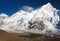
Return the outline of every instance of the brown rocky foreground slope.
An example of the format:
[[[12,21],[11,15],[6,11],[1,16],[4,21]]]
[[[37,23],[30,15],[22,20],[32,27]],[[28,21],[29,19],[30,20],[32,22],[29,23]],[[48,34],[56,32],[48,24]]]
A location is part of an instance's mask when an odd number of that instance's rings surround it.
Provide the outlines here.
[[[31,35],[25,36],[18,34],[20,35],[15,34],[11,34],[4,31],[0,30],[0,41],[60,41],[60,39],[56,38],[50,38],[45,36],[37,35]]]

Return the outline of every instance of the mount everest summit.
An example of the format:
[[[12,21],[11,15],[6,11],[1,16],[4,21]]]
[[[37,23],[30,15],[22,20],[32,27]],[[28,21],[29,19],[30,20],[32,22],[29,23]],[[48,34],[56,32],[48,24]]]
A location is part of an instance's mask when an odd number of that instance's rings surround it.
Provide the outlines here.
[[[49,3],[46,4],[41,7],[34,10],[34,8],[27,6],[24,7],[25,9],[20,10],[11,16],[9,16],[5,14],[4,13],[0,14],[0,29],[10,33],[26,33],[29,34],[27,33],[39,34],[53,37],[60,37],[60,31],[58,28],[57,30],[57,25],[60,20],[59,17],[60,16],[56,13],[60,10],[58,10],[55,8]]]

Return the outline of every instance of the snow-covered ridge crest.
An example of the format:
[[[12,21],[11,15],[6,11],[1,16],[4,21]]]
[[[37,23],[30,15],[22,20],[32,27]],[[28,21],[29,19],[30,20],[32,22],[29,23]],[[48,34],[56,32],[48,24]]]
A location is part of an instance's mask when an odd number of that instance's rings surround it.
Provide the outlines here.
[[[57,38],[59,36],[60,38],[60,30],[58,30],[56,25],[57,25],[59,21],[59,17],[57,13],[58,10],[55,8],[49,3],[48,3],[44,5],[40,8],[34,10],[34,8],[27,6],[26,5],[24,10],[21,10],[17,12],[11,16],[9,17],[7,16],[8,17],[6,17],[6,15],[2,14],[5,15],[2,17],[5,17],[4,20],[1,16],[0,14],[0,19],[1,23],[0,21],[0,26],[1,28],[0,29],[7,31],[5,32],[14,33],[27,33],[28,34],[29,33],[40,34],[49,36],[54,37],[56,36]]]

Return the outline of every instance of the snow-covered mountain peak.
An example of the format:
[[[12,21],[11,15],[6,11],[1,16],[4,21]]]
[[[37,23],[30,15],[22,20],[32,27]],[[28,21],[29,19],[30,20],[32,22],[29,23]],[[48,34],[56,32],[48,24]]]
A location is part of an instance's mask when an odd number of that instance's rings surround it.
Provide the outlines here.
[[[4,19],[3,20],[9,17],[7,14],[3,13],[0,14],[0,19]]]
[[[55,9],[51,4],[52,3],[48,3],[44,5],[41,7],[41,11],[42,10],[49,13],[56,11],[56,7]]]
[[[2,25],[1,26],[2,28],[0,28],[0,29],[5,30],[6,32],[9,32],[9,33],[34,33],[34,34],[42,34],[43,35],[47,34],[48,36],[50,35],[51,36],[51,35],[54,36],[54,35],[57,35],[57,36],[60,35],[60,31],[56,28],[56,26],[58,23],[59,22],[59,17],[56,12],[57,12],[57,9],[54,8],[50,3],[48,3],[42,6],[42,7],[34,10],[30,7],[25,6],[25,10],[22,9],[22,10],[20,10],[11,16],[6,19],[5,19],[3,21],[0,19],[1,22],[3,22],[1,23]],[[5,14],[2,14],[2,16],[7,16]],[[2,23],[3,23],[3,24]],[[51,34],[52,33],[52,34]]]
[[[3,16],[8,17],[8,15],[4,13],[1,13],[0,16],[3,17]]]
[[[51,3],[48,3],[44,5],[40,8],[47,10],[45,9],[54,9],[54,8]]]

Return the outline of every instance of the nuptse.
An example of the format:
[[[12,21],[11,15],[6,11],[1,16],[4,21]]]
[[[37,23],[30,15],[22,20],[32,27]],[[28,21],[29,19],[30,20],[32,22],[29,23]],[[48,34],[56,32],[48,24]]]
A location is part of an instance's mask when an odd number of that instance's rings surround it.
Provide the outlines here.
[[[42,6],[41,8],[35,9],[34,11],[33,8],[30,7],[28,7],[28,9],[26,9],[26,11],[25,10],[21,10],[15,13],[16,13],[9,17],[9,16],[3,13],[3,14],[0,14],[0,29],[4,30],[5,31],[10,33],[27,33],[28,34],[28,33],[34,33],[34,34],[42,34],[42,35],[52,36],[52,37],[59,36],[60,37],[60,30],[59,29],[57,29],[57,26],[56,26],[58,23],[59,22],[59,17],[57,13],[59,11],[55,8],[50,3],[48,3]],[[27,7],[26,8],[27,8]]]

